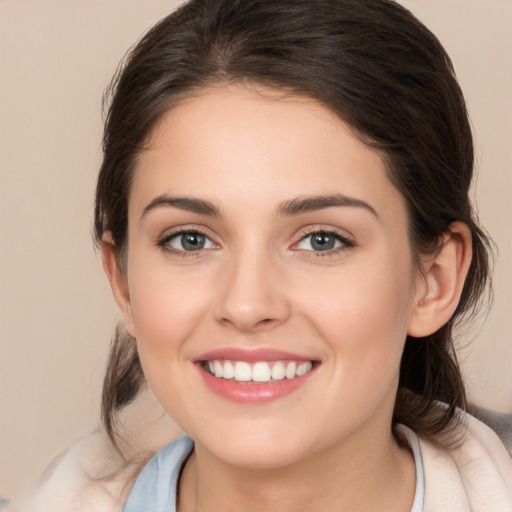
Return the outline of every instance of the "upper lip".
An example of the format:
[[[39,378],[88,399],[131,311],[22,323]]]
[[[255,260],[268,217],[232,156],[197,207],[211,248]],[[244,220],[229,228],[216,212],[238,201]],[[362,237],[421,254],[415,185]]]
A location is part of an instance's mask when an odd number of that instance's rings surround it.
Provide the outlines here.
[[[278,350],[271,348],[267,348],[247,349],[235,347],[227,347],[206,352],[195,359],[196,362],[203,361],[221,360],[240,361],[252,362],[265,361],[278,361],[283,360],[306,361],[312,361],[315,359],[307,356],[285,351]]]

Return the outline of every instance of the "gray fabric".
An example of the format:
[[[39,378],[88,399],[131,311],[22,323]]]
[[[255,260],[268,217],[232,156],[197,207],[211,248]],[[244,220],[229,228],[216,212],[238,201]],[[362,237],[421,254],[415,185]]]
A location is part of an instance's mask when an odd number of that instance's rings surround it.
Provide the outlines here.
[[[496,432],[501,439],[510,454],[512,455],[512,414],[500,413],[486,408],[473,406],[473,409],[469,412],[478,419],[486,424]]]
[[[0,495],[0,512],[6,510],[7,505],[10,503],[10,500],[1,494]]]

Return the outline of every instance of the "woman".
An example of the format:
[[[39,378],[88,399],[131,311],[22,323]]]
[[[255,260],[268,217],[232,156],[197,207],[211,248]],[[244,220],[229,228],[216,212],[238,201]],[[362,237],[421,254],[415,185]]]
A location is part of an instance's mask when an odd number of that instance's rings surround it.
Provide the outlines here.
[[[465,413],[467,402],[451,339],[454,326],[473,312],[488,280],[488,241],[474,219],[468,196],[473,167],[472,139],[464,102],[447,55],[434,36],[407,11],[389,0],[191,1],[153,28],[135,48],[114,83],[104,137],[104,158],[98,181],[94,229],[109,280],[127,326],[116,334],[104,387],[103,413],[106,430],[127,460],[118,464],[116,496],[108,506],[124,506],[125,510],[371,510],[388,511],[469,510],[502,511],[512,508],[512,463],[496,435]],[[187,435],[160,450],[148,464],[122,433],[123,423],[117,416],[147,384],[159,402]]]

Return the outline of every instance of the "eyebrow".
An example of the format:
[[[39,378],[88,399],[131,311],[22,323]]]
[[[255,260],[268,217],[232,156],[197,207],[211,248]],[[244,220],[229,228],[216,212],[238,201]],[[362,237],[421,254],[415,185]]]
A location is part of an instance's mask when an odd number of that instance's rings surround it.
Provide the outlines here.
[[[278,209],[279,215],[287,216],[296,215],[333,207],[356,207],[365,209],[374,215],[379,220],[379,215],[373,207],[364,201],[341,194],[334,194],[332,195],[319,195],[300,197],[283,202]]]
[[[280,204],[277,211],[278,215],[285,216],[292,216],[333,207],[356,207],[365,209],[371,213],[378,219],[379,215],[373,207],[364,201],[341,194],[335,194],[331,195],[323,195],[303,196],[288,200]],[[212,202],[208,200],[188,197],[172,196],[163,194],[153,199],[143,210],[141,217],[143,217],[156,208],[168,206],[199,214],[216,217],[221,217],[221,210]]]
[[[143,217],[153,210],[159,207],[168,206],[195,213],[205,215],[217,217],[221,217],[220,209],[210,201],[202,199],[186,197],[177,197],[165,195],[160,195],[152,200],[144,209],[141,215]]]

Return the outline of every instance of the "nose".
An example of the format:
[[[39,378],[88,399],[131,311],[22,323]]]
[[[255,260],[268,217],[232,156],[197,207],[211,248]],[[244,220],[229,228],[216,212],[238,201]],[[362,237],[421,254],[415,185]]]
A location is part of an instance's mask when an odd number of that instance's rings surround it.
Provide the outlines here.
[[[290,317],[290,303],[288,299],[282,271],[277,268],[277,263],[272,261],[272,257],[262,251],[252,250],[246,250],[227,264],[220,279],[220,286],[215,307],[215,314],[217,321],[229,327],[235,328],[241,332],[246,333],[258,332],[272,328],[285,322]]]

